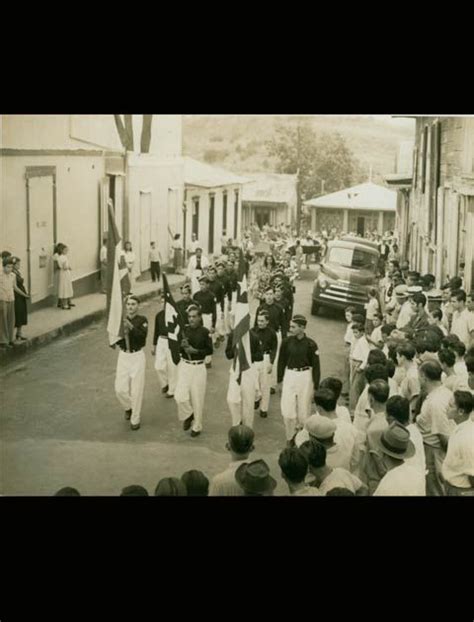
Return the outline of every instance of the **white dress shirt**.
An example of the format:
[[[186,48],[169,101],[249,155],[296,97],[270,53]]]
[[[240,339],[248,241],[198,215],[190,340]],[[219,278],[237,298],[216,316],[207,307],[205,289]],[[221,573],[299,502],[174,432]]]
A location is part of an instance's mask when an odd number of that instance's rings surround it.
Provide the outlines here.
[[[404,462],[403,464],[388,471],[379,484],[373,496],[426,496],[425,481],[425,476],[419,470]]]
[[[442,470],[443,477],[453,486],[461,488],[471,488],[468,476],[474,477],[474,420],[468,419],[457,426],[449,438],[447,453],[443,463]]]
[[[474,314],[465,308],[462,312],[454,311],[452,318],[451,333],[457,335],[461,341],[465,344],[466,348],[468,348],[471,340],[470,335],[471,331],[474,331]]]
[[[235,474],[238,468],[243,464],[248,462],[248,458],[243,460],[231,462],[226,470],[214,477],[211,482],[209,492],[209,496],[244,496],[244,492],[235,479]]]
[[[327,492],[335,488],[346,488],[355,494],[363,485],[359,478],[344,468],[333,468],[333,470],[325,479],[318,488],[321,495],[326,495]]]

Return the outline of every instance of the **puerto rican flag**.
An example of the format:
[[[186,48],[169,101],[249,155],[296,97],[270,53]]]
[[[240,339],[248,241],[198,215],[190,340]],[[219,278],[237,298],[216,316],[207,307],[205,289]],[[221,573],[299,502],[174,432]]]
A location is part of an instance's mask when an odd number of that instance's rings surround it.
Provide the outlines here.
[[[109,278],[108,297],[108,307],[109,309],[107,330],[109,334],[109,344],[112,346],[119,341],[124,338],[123,324],[125,300],[131,289],[129,275],[122,246],[122,241],[116,225],[114,212],[112,203],[110,201],[108,205],[109,225],[108,254],[107,258],[108,268],[113,270],[112,279]]]
[[[234,305],[234,317],[233,342],[234,353],[233,368],[238,384],[242,383],[241,382],[242,373],[251,368],[250,329],[250,312],[248,298],[247,280],[244,268],[244,256],[240,248],[239,274],[238,279],[236,301]]]
[[[165,322],[168,333],[168,344],[173,362],[176,366],[180,361],[180,344],[184,327],[180,316],[170,290],[166,274],[163,271],[162,275],[163,281],[163,290],[165,298],[165,305],[164,309],[165,313]]]

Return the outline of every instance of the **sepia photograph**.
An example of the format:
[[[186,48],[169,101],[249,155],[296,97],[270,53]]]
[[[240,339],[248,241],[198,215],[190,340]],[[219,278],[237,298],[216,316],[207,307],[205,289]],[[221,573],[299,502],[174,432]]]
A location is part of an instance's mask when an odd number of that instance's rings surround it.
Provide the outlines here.
[[[474,116],[392,115],[66,114],[4,114],[0,116],[1,203],[0,212],[0,496],[4,497],[119,497],[123,496],[206,497],[474,497]]]

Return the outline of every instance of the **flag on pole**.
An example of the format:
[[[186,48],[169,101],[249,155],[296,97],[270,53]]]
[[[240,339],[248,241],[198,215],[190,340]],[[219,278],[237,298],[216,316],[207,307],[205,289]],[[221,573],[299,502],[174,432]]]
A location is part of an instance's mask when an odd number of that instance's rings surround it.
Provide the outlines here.
[[[109,334],[109,343],[111,346],[124,338],[123,324],[124,314],[124,305],[126,296],[130,293],[131,286],[127,267],[122,249],[122,241],[116,225],[113,205],[108,203],[109,227],[108,266],[113,272],[108,293],[109,309],[107,330]]]
[[[234,317],[233,342],[234,352],[233,369],[237,376],[237,383],[241,383],[242,373],[250,368],[251,364],[250,333],[250,312],[248,298],[247,279],[245,273],[244,258],[242,249],[240,249],[239,264],[239,270],[236,301],[234,307]]]
[[[180,360],[180,345],[184,327],[183,323],[175,302],[172,296],[167,279],[167,275],[163,271],[162,275],[163,281],[163,291],[165,299],[165,305],[164,309],[165,313],[165,322],[168,334],[168,344],[174,364],[177,365]]]

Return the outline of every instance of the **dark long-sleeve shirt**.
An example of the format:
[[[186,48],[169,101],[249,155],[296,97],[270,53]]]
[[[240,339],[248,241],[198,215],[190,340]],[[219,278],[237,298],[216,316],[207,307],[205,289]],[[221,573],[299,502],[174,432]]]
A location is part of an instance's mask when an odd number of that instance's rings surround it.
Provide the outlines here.
[[[315,341],[305,335],[301,340],[292,335],[283,340],[279,355],[278,364],[278,383],[283,380],[285,369],[290,369],[308,367],[312,369],[314,387],[316,390],[319,386],[321,370],[320,369],[320,363],[318,347]]]
[[[200,290],[194,294],[193,299],[200,305],[202,314],[212,314],[212,324],[213,328],[215,328],[217,315],[216,310],[216,299],[214,295],[211,291],[204,291]]]
[[[285,314],[283,308],[279,304],[274,302],[273,304],[269,305],[263,301],[258,308],[256,314],[254,327],[258,326],[257,325],[257,318],[259,313],[264,310],[268,312],[269,316],[269,323],[270,327],[276,331],[281,330],[282,336],[283,338],[286,337],[287,331],[286,332]]]
[[[187,308],[195,302],[191,299],[189,300],[182,299],[178,301],[177,300],[176,305],[178,312],[182,318],[185,325],[188,321],[187,312]]]
[[[144,316],[136,315],[132,318],[126,318],[133,324],[133,328],[129,332],[129,336],[130,352],[135,352],[142,349],[146,343],[148,328],[148,319]],[[123,338],[115,344],[122,350],[127,351],[126,339]]]
[[[276,332],[269,325],[265,329],[255,328],[251,329],[251,333],[255,335],[259,342],[262,350],[264,354],[270,354],[270,362],[273,364],[275,360],[277,350],[278,342]]]
[[[249,333],[250,338],[251,360],[252,364],[254,362],[263,361],[263,351],[259,340],[252,330]],[[233,336],[233,332],[232,330],[228,337],[225,354],[228,359],[234,359]]]
[[[213,349],[211,337],[209,331],[205,327],[201,326],[194,328],[188,325],[184,329],[184,336],[188,341],[190,345],[198,350],[198,353],[187,354],[183,346],[183,342],[181,345],[181,354],[182,358],[190,360],[202,360],[207,356],[213,354]]]
[[[230,272],[226,272],[227,280],[227,289],[226,294],[229,301],[231,301],[232,297],[232,293],[237,290],[238,278],[238,274],[234,271]]]
[[[290,302],[287,298],[283,297],[279,300],[275,302],[282,307],[284,313],[285,327],[285,337],[288,333],[289,327],[292,315],[292,307]]]
[[[222,310],[224,310],[224,303],[226,296],[230,301],[231,297],[231,290],[229,296],[230,283],[228,273],[224,272],[224,273],[216,277],[216,281],[220,283],[222,287],[223,295],[221,305]]]
[[[209,290],[214,294],[217,304],[220,305],[222,310],[223,310],[224,301],[225,293],[224,285],[220,279],[216,278],[215,280],[209,280]]]
[[[156,346],[159,337],[167,337],[168,333],[166,324],[165,319],[165,313],[164,309],[156,314],[155,321],[154,334],[153,341],[153,345]]]

